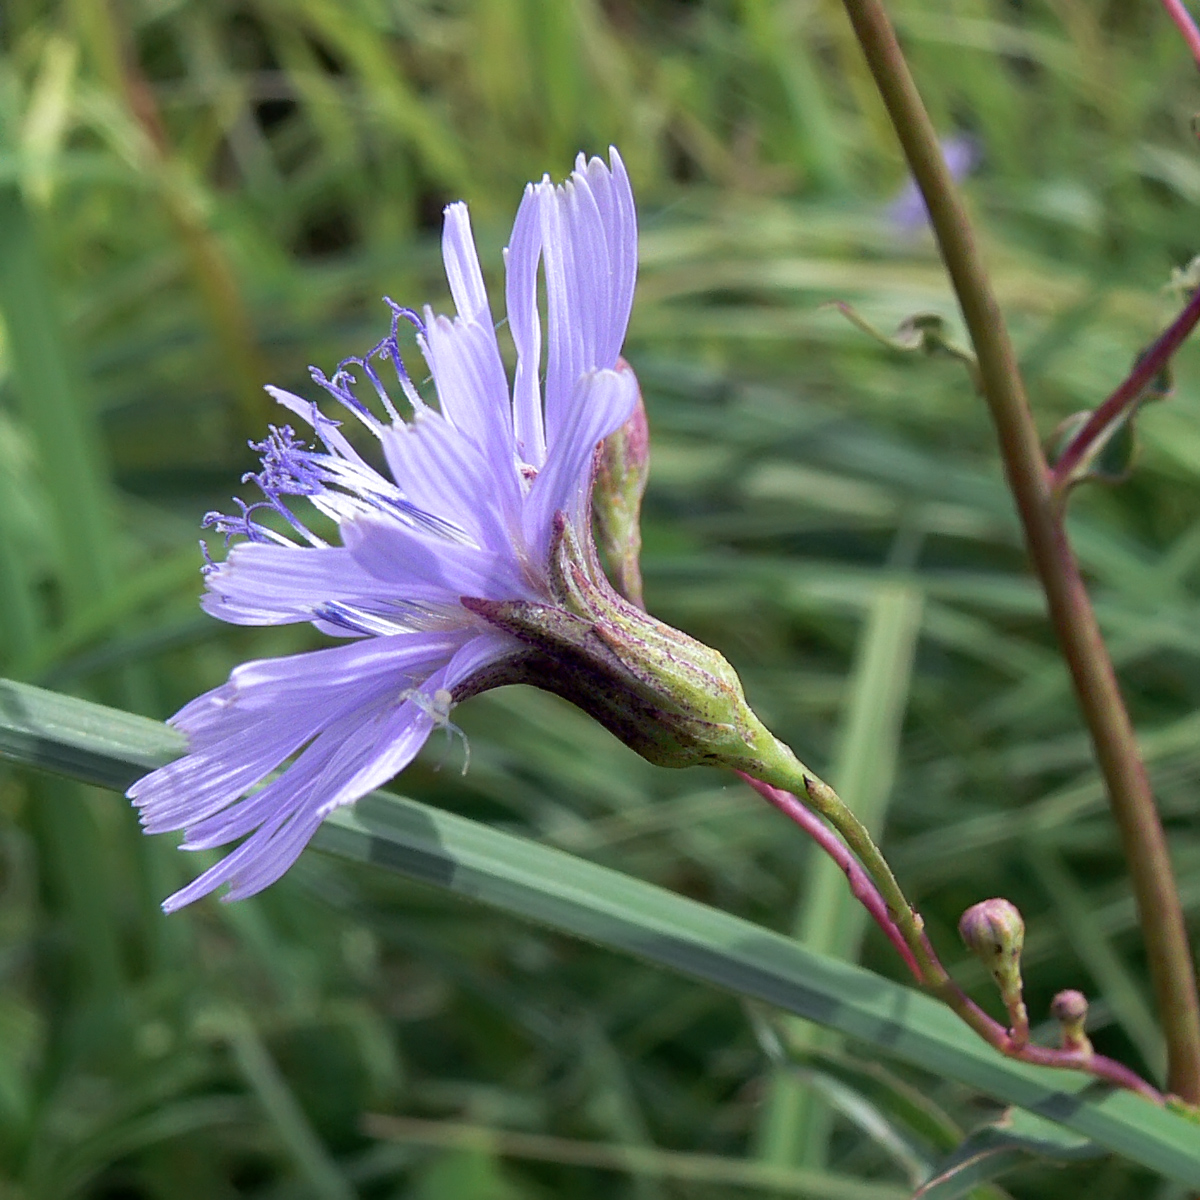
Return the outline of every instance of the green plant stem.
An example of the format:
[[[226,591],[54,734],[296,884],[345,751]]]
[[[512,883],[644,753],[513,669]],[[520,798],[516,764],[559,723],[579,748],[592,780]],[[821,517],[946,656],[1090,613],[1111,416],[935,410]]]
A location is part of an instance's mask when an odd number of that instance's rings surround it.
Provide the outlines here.
[[[936,135],[880,0],[842,0],[922,195],[978,358],[981,386],[995,425],[1007,476],[1024,528],[1028,549],[1046,594],[1049,611],[1091,736],[1120,834],[1137,902],[1151,976],[1168,1047],[1168,1088],[1191,1103],[1200,1103],[1200,1004],[1181,905],[1164,834],[1128,713],[1051,489],[1049,474],[1006,327]]]

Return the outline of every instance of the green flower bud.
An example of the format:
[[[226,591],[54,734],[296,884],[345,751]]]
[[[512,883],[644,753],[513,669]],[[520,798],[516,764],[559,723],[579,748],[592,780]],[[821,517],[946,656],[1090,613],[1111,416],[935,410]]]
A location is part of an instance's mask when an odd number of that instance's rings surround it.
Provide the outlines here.
[[[1014,969],[1018,970],[1025,932],[1024,923],[1019,910],[1010,902],[1001,898],[993,898],[974,905],[965,911],[959,922],[959,932],[968,949],[983,961],[994,975],[1007,973]]]
[[[487,622],[524,642],[525,649],[471,679],[469,690],[454,694],[455,703],[478,691],[508,683],[528,683],[553,692],[574,703],[649,761],[665,766],[722,765],[763,777],[787,759],[798,774],[805,770],[750,710],[735,670],[719,652],[652,617],[612,590],[590,551],[585,554],[572,527],[560,515],[551,556],[550,585],[556,604],[463,598],[462,604]]]
[[[1061,1044],[1064,1050],[1074,1051],[1091,1054],[1093,1048],[1085,1032],[1085,1028],[1088,1011],[1088,1001],[1081,992],[1072,989],[1059,992],[1054,998],[1051,1004],[1051,1013],[1060,1024]]]
[[[1002,898],[993,898],[977,904],[965,911],[959,923],[959,932],[965,944],[988,968],[998,986],[1012,1022],[1014,1039],[1022,1043],[1028,1038],[1028,1019],[1022,997],[1023,989],[1020,966],[1025,930],[1023,919],[1015,905]]]
[[[596,539],[606,558],[617,591],[637,606],[643,607],[640,565],[641,534],[640,529],[640,512],[649,474],[649,432],[644,404],[639,394],[637,406],[627,422],[604,441],[597,452],[592,503]]]

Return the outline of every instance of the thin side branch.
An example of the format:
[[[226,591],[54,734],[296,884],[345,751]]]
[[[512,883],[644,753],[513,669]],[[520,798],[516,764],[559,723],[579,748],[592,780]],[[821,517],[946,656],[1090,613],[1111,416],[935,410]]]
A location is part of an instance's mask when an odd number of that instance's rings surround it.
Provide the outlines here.
[[[861,903],[901,956],[917,981],[922,982],[922,972],[912,952],[889,912],[887,904],[856,858],[824,821],[799,801],[792,793],[759,780],[740,770],[739,775],[766,800],[804,830],[845,874],[853,895]]]
[[[1200,65],[1200,32],[1182,0],[1162,0],[1164,7],[1177,27],[1198,65]]]
[[[1198,289],[1178,317],[1137,362],[1129,375],[1093,413],[1057,459],[1051,472],[1051,489],[1059,494],[1069,484],[1073,471],[1082,462],[1098,439],[1125,411],[1137,403],[1145,390],[1166,365],[1200,320],[1200,289]]]

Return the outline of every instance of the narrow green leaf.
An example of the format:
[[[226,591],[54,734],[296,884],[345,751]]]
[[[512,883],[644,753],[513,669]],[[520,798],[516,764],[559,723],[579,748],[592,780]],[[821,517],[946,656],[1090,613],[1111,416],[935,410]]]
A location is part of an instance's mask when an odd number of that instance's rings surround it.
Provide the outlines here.
[[[180,756],[187,749],[183,735],[157,722],[28,685],[0,680],[0,757],[106,787],[122,791],[143,774]]]
[[[480,1125],[368,1113],[364,1123],[367,1134],[403,1145],[418,1145],[483,1153],[489,1156],[580,1166],[628,1174],[635,1178],[651,1178],[741,1189],[766,1190],[818,1200],[904,1200],[909,1190],[888,1183],[860,1180],[829,1172],[780,1167],[718,1155],[689,1153],[640,1145],[563,1138]],[[461,1192],[440,1192],[438,1196],[450,1195],[459,1200]]]
[[[354,1200],[354,1190],[342,1174],[317,1135],[282,1073],[250,1022],[239,1015],[231,1016],[227,1034],[235,1062],[288,1154],[318,1200]]]
[[[332,813],[313,840],[316,847],[351,861],[378,866],[772,1005],[872,1045],[877,1051],[1050,1119],[1153,1170],[1193,1186],[1200,1186],[1200,1142],[1192,1123],[1129,1092],[1107,1089],[1087,1076],[1008,1060],[970,1032],[949,1010],[931,998],[860,968],[813,952],[783,936],[623,874],[399,796],[374,792],[350,808]],[[180,754],[181,736],[153,721],[20,684],[0,684],[0,756],[64,772],[107,786],[124,786],[147,769]]]
[[[933,1175],[914,1195],[912,1200],[957,1200],[975,1188],[1035,1159],[1043,1159],[1061,1164],[1100,1156],[1105,1152],[1088,1139],[1077,1136],[1026,1112],[1011,1110],[998,1120],[982,1127],[970,1135],[955,1152],[940,1164]]]

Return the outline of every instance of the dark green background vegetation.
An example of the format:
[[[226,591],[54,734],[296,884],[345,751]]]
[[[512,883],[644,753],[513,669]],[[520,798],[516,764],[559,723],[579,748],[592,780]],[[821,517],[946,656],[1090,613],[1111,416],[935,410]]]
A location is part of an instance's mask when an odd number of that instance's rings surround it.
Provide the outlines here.
[[[443,203],[468,199],[498,312],[501,250],[524,182],[618,144],[642,210],[642,275],[626,354],[642,378],[654,441],[644,563],[650,609],[727,653],[770,727],[863,805],[888,803],[885,848],[946,957],[991,1005],[981,972],[961,961],[952,926],[965,905],[998,892],[1021,904],[1030,926],[1027,978],[1035,1022],[1059,987],[1080,986],[1094,998],[1097,1046],[1154,1075],[1161,1059],[1130,896],[1091,755],[1026,567],[984,411],[957,362],[881,348],[822,304],[845,299],[885,332],[916,311],[957,317],[928,235],[897,230],[886,214],[905,172],[835,0],[2,0],[0,31],[0,673],[164,717],[245,659],[316,646],[310,629],[233,630],[200,614],[198,524],[205,510],[225,507],[272,412],[264,381],[313,394],[305,370],[371,347],[388,328],[381,296],[447,307],[437,242]],[[774,1193],[566,1165],[552,1146],[533,1158],[375,1138],[370,1113],[822,1167],[840,1176],[844,1198],[883,1196],[855,1179],[905,1185],[990,1108],[715,992],[370,870],[351,871],[313,853],[260,898],[163,917],[156,906],[193,865],[165,839],[146,840],[119,796],[0,770],[0,1198],[220,1200],[237,1196],[462,1200],[562,1196],[671,1200]],[[1190,126],[1200,89],[1183,45],[1153,0],[896,0],[894,13],[938,128],[974,138],[981,163],[966,187],[1044,429],[1101,400],[1178,304],[1164,285],[1199,250],[1200,152]],[[407,793],[562,847],[785,930],[797,920],[820,949],[859,953],[840,890],[809,883],[820,876],[802,836],[729,776],[652,769],[556,698],[508,688],[458,709],[472,757],[437,736],[399,783]],[[1155,775],[1190,914],[1200,905],[1200,360],[1185,349],[1173,398],[1144,413],[1133,481],[1077,497],[1072,528]],[[1006,1178],[1014,1197],[1175,1198],[1183,1193],[1112,1159]],[[775,1079],[769,1053],[775,1035],[793,1042],[796,1072]],[[873,933],[863,961],[898,978],[902,967]]]

